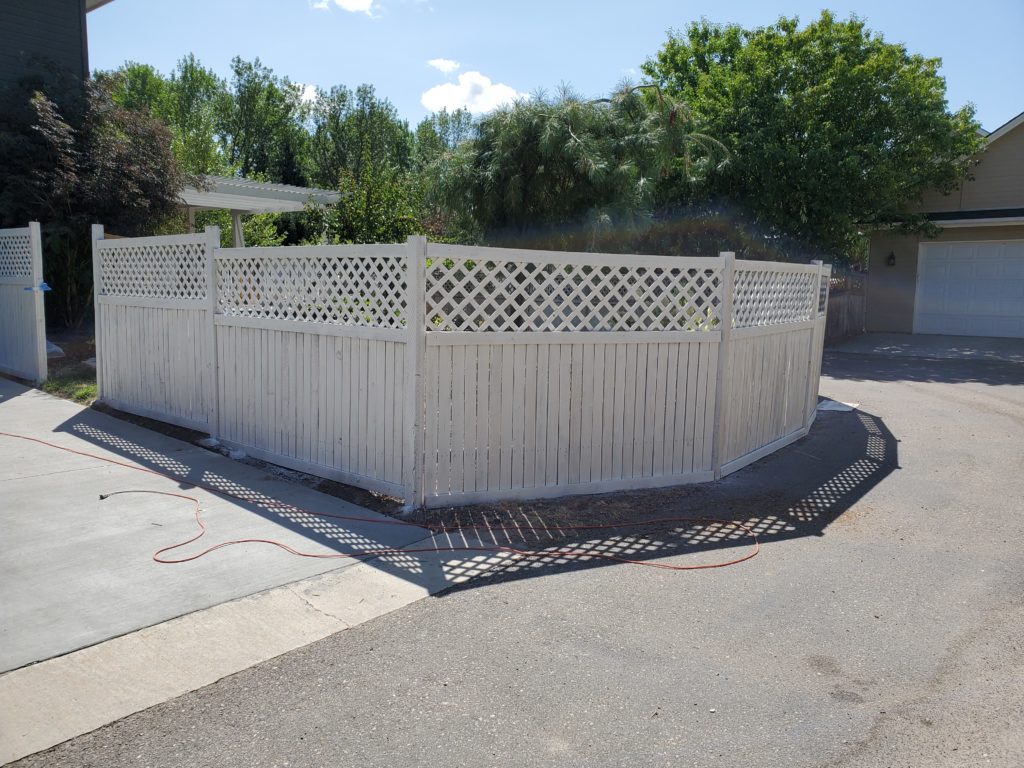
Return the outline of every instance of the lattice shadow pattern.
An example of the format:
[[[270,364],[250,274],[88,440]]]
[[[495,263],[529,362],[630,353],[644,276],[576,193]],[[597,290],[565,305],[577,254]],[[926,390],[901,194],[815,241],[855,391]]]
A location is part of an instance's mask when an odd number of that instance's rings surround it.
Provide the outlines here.
[[[32,278],[32,263],[30,238],[28,234],[0,235],[0,277]]]
[[[634,266],[604,266],[516,261],[476,261],[469,259],[443,259],[429,264],[426,280],[426,322],[430,331],[690,331],[714,329],[720,323],[721,275],[719,267],[697,268]]]
[[[405,326],[406,281],[404,258],[388,256],[354,257],[304,256],[300,257],[255,256],[217,260],[218,311],[225,315],[244,317],[398,329]]]
[[[510,552],[451,558],[443,564],[446,580],[459,583],[470,577],[521,578],[567,570],[614,565],[596,555],[607,554],[641,561],[686,555],[688,564],[728,559],[718,550],[743,548],[752,542],[748,533],[735,527],[716,522],[675,523],[657,526],[637,524],[643,518],[675,514],[736,519],[756,534],[761,542],[820,534],[898,467],[897,441],[877,417],[859,411],[852,414],[830,414],[826,422],[817,426],[810,444],[783,452],[767,468],[748,470],[747,481],[681,493],[676,489],[627,493],[590,499],[520,502],[424,512],[424,524],[470,527],[485,545],[517,547],[540,553],[539,557],[524,558]],[[573,531],[572,523],[616,523],[620,524],[607,531]],[[447,535],[445,543],[457,546],[472,542],[457,531]],[[567,550],[593,553],[593,557],[571,558],[557,553]],[[807,455],[817,459],[808,465]]]
[[[361,533],[348,523],[310,514],[282,500],[237,482],[218,473],[200,469],[168,455],[89,424],[73,423],[68,426],[69,432],[143,466],[173,476],[186,492],[197,484],[233,496],[225,504],[243,504],[250,510],[264,518],[325,547],[323,551],[354,552],[379,550],[387,545],[372,536]],[[409,574],[422,574],[424,565],[416,555],[401,552],[377,557],[377,561]],[[219,502],[214,504],[207,522],[212,524],[210,537],[231,538],[231,530],[220,527],[220,517],[216,513],[224,506]],[[204,540],[187,552],[198,551],[212,543]],[[300,541],[290,542],[301,549],[310,549]]]

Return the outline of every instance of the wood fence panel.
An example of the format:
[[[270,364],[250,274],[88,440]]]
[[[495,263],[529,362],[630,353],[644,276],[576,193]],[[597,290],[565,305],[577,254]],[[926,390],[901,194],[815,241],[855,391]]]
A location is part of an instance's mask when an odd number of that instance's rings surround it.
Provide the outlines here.
[[[737,469],[806,432],[814,414],[826,318],[828,271],[816,265],[775,264],[734,260],[554,253],[431,245],[416,237],[402,245],[219,249],[210,231],[203,236],[97,241],[95,255],[99,301],[100,387],[103,399],[137,413],[202,428],[260,458],[432,506],[628,489],[708,480]]]
[[[426,460],[426,505],[437,506],[479,499],[524,498],[672,484],[707,479],[711,474],[710,449],[713,426],[716,333],[694,334],[694,341],[659,344],[632,341],[628,332],[611,334],[572,334],[571,341],[564,337],[527,346],[500,338],[501,334],[481,333],[472,343],[440,344],[428,333],[426,377],[426,422],[430,452]],[[668,361],[688,360],[695,359],[692,375],[679,377],[675,369],[669,371]],[[457,384],[466,371],[460,360],[477,360],[472,370],[473,388]],[[466,411],[485,416],[474,420],[463,418]],[[684,426],[686,412],[692,417],[689,433]],[[490,470],[484,474],[474,471],[485,464]],[[492,365],[480,365],[481,360],[497,361]],[[692,457],[684,466],[682,454]],[[675,464],[667,455],[680,456]]]

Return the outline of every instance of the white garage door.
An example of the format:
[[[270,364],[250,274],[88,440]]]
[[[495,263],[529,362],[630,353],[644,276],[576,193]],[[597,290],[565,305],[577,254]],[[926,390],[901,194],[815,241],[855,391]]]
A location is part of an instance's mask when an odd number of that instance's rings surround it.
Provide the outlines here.
[[[933,243],[920,245],[915,308],[914,333],[1010,337],[1024,338],[1024,240],[1016,241],[990,242]]]

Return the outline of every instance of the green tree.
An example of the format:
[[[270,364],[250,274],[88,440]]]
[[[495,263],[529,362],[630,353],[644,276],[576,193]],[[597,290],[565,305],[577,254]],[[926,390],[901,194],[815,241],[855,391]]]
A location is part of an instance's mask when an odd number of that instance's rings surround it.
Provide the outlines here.
[[[400,119],[395,108],[388,100],[378,98],[372,86],[362,85],[354,93],[343,86],[337,86],[327,91],[320,91],[311,109],[310,120],[310,146],[309,153],[311,182],[319,186],[337,188],[343,171],[347,171],[360,183],[365,170],[372,165],[373,174],[385,167],[406,171],[410,169],[412,157],[412,139],[407,122]]]
[[[949,112],[939,60],[910,54],[903,45],[888,43],[856,17],[841,22],[827,12],[801,30],[797,19],[782,18],[774,25],[752,30],[700,21],[670,35],[666,43],[642,68],[669,94],[688,105],[697,124],[726,144],[732,155],[729,164],[708,174],[703,185],[664,189],[662,205],[708,204],[738,205],[768,237],[788,237],[811,247],[848,255],[858,250],[863,229],[890,221],[921,223],[906,214],[906,204],[931,187],[949,191],[964,179],[980,142],[971,106]]]
[[[117,104],[125,108],[144,112],[160,120],[170,128],[173,136],[172,148],[183,169],[193,175],[230,173],[229,162],[223,149],[223,124],[230,109],[231,98],[225,82],[199,63],[194,55],[190,54],[179,61],[170,76],[164,77],[150,65],[128,62],[117,70],[97,73],[95,79],[106,84]]]
[[[153,114],[170,126],[174,135],[174,151],[184,169],[193,174],[221,174],[227,172],[231,159],[224,156],[221,147],[221,135],[225,112],[229,107],[230,101],[225,82],[209,69],[203,67],[193,55],[189,55],[180,60],[168,80],[166,98],[158,101]]]
[[[494,111],[480,120],[474,140],[462,143],[438,178],[448,210],[469,210],[487,242],[529,242],[538,246],[565,248],[598,248],[617,240],[619,249],[628,247],[622,236],[635,234],[647,227],[659,180],[702,173],[707,166],[721,161],[719,144],[709,137],[693,132],[680,105],[659,92],[649,101],[642,96],[645,87],[624,85],[611,98],[586,101],[565,88],[552,99],[541,94]]]
[[[404,241],[409,235],[421,233],[419,190],[412,175],[385,164],[366,164],[362,177],[357,179],[354,173],[347,169],[342,171],[338,187],[342,194],[341,200],[334,206],[321,213],[312,213],[310,217],[317,220],[330,243],[390,243]]]
[[[303,186],[308,182],[305,166],[307,135],[303,125],[305,114],[301,99],[301,89],[286,78],[279,78],[258,59],[248,62],[236,57],[232,62],[231,98],[227,103],[222,126],[229,162],[244,176],[251,178],[262,177],[275,182]]]

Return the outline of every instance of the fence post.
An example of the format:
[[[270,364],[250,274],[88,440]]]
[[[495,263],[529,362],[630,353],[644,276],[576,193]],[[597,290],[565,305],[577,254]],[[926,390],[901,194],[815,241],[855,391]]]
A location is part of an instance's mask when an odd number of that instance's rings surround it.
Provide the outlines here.
[[[810,347],[807,378],[808,378],[807,393],[805,400],[805,415],[804,426],[808,430],[813,422],[816,411],[816,403],[818,392],[818,383],[813,375],[816,365],[815,360],[817,328],[817,323],[819,316],[820,286],[823,260],[811,260],[810,264],[815,265],[815,278],[813,282],[811,302],[811,319],[813,323],[810,335]],[[824,337],[824,328],[821,333]]]
[[[219,370],[215,318],[218,300],[217,275],[215,253],[220,244],[220,227],[207,225],[204,230],[206,243],[204,249],[206,257],[207,279],[207,340],[209,355],[204,365],[210,383],[208,388],[209,408],[207,415],[209,435],[215,439],[219,432]]]
[[[97,243],[104,239],[104,227],[100,224],[93,224],[91,228],[91,235],[93,267],[94,335],[96,368],[96,400],[101,402],[103,395],[103,383],[102,328],[100,295],[102,271]]]
[[[422,506],[424,498],[423,380],[424,354],[426,338],[425,309],[427,238],[420,236],[411,236],[407,238],[406,257],[406,279],[407,287],[406,310],[406,394],[405,421],[406,425],[405,446],[406,463],[405,474],[405,498],[407,512]]]
[[[46,380],[48,375],[47,364],[47,346],[43,284],[44,280],[43,273],[42,244],[40,222],[29,222],[31,261],[31,283],[33,300],[35,344],[36,354],[36,381],[40,384]]]
[[[721,252],[720,257],[722,264],[722,300],[720,308],[720,337],[716,378],[714,421],[714,432],[712,438],[712,466],[715,480],[722,478],[723,452],[723,441],[728,417],[727,406],[730,368],[729,364],[731,335],[733,324],[733,304],[735,281],[735,252]]]

